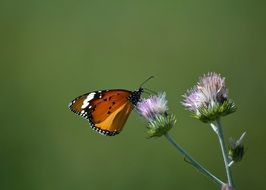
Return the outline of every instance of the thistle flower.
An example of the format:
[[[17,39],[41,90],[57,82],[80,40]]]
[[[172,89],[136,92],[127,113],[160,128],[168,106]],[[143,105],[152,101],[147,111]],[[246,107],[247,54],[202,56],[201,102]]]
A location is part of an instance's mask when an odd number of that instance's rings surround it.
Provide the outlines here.
[[[238,140],[236,140],[232,138],[229,139],[229,157],[233,162],[237,162],[241,161],[244,155],[245,151],[244,146],[242,142],[244,137],[246,133],[245,131]]]
[[[154,119],[157,115],[161,115],[165,114],[168,109],[167,105],[166,94],[164,91],[163,93],[159,93],[156,95],[150,96],[149,98],[145,99],[144,99],[137,104],[137,110],[140,114],[142,116],[150,122],[154,120]]]
[[[185,95],[183,95],[184,99],[181,103],[188,111],[192,112],[194,117],[204,122],[208,122],[216,120],[218,117],[227,115],[236,111],[236,107],[233,101],[228,98],[228,90],[225,85],[225,78],[219,74],[215,73],[209,73],[200,77],[199,82],[191,89],[187,91]]]
[[[227,184],[224,184],[221,189],[222,190],[234,190],[232,187]]]
[[[173,115],[168,115],[167,112],[168,108],[167,105],[166,94],[164,91],[163,93],[159,93],[156,95],[150,96],[150,97],[139,102],[136,107],[139,114],[143,117],[148,121],[148,127],[147,125],[148,130],[147,132],[149,137],[161,136],[163,135],[172,128],[176,121],[175,116]]]

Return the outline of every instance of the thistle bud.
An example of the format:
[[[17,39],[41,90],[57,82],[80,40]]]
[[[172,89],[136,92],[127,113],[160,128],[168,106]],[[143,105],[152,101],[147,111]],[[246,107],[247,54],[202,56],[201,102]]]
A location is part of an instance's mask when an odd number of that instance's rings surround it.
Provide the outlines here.
[[[235,162],[237,162],[241,161],[244,155],[245,151],[244,146],[242,142],[244,137],[246,133],[245,131],[238,140],[236,140],[232,138],[229,139],[229,154],[228,154],[230,159]]]
[[[232,187],[227,184],[224,184],[221,189],[222,190],[234,190]]]

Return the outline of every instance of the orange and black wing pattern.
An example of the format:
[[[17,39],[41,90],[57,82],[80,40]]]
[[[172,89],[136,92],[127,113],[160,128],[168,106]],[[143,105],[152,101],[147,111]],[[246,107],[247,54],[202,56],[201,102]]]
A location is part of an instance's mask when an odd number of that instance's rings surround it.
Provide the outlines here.
[[[72,101],[69,105],[69,109],[75,113],[89,120],[91,127],[95,130],[101,134],[109,136],[113,136],[121,132],[132,110],[136,104],[139,100],[142,92],[142,89],[137,90],[132,92],[127,90],[118,89],[116,90],[107,90],[91,92],[78,97]]]

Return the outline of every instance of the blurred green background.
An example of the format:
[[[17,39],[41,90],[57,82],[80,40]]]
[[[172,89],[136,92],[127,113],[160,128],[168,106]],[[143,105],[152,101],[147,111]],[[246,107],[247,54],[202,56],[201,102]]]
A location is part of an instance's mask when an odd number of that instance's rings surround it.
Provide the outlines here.
[[[243,161],[233,166],[235,182],[239,190],[263,189],[266,175],[265,158],[265,107],[266,87],[265,82],[266,60],[266,22],[265,1],[232,1],[190,0],[168,1],[101,1],[69,1],[52,0],[48,1],[34,0],[30,1],[0,0],[1,41],[0,45],[1,83],[0,180],[0,190],[42,190],[125,189],[219,189],[216,185],[198,173],[188,164],[183,159],[164,138],[146,140],[144,121],[133,111],[122,133],[114,137],[105,137],[97,134],[90,129],[87,121],[74,115],[67,107],[68,103],[77,96],[88,91],[116,88],[135,89],[148,77],[152,75],[157,77],[147,83],[146,87],[158,91],[163,90],[167,92],[171,112],[177,114],[178,122],[171,132],[175,139],[205,166],[222,179],[226,179],[221,155],[217,139],[210,127],[190,117],[180,104],[182,94],[196,82],[199,76],[210,71],[216,71],[226,77],[226,83],[230,90],[230,97],[237,103],[238,111],[222,120],[226,137],[239,137],[243,131],[247,131],[247,136],[244,141],[248,149]]]

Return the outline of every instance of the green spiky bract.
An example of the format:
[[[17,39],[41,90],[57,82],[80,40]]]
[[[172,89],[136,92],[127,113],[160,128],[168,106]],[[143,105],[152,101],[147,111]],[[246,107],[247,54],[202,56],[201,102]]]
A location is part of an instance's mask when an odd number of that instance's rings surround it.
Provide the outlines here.
[[[165,134],[173,127],[176,122],[176,118],[173,114],[167,115],[168,114],[164,115],[157,115],[153,121],[149,122],[148,127],[147,125],[148,131],[147,130],[148,135],[148,138],[155,137],[159,137]]]
[[[199,113],[197,114],[193,114],[192,116],[197,119],[201,120],[201,121],[206,123],[214,121],[221,116],[225,116],[227,115],[235,112],[237,108],[234,102],[230,100],[227,100],[222,103],[218,103],[211,107],[207,107],[203,106],[198,109]]]

